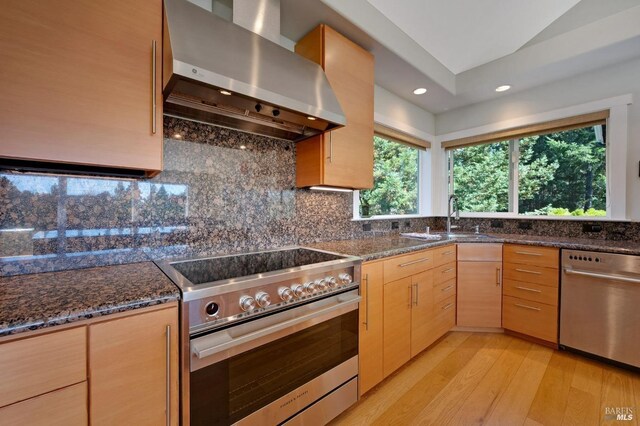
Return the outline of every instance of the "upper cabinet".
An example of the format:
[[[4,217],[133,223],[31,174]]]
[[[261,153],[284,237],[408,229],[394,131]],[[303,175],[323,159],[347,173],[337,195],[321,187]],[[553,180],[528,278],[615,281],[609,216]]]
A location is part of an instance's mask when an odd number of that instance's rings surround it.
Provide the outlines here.
[[[64,0],[52,1],[24,0],[6,0],[0,9],[0,77],[0,126],[3,132],[0,147],[0,163],[25,167],[41,161],[40,167],[63,168],[62,163],[75,169],[89,166],[104,173],[121,173],[136,175],[153,175],[162,169],[162,109],[161,86],[162,0],[131,2],[124,0]]]
[[[374,57],[368,52],[326,25],[320,25],[298,42],[295,49],[297,53],[321,65],[325,71],[327,77],[345,114],[347,122],[345,127],[297,143],[297,187],[328,186],[358,189],[364,189],[373,187],[373,137],[374,115]]]

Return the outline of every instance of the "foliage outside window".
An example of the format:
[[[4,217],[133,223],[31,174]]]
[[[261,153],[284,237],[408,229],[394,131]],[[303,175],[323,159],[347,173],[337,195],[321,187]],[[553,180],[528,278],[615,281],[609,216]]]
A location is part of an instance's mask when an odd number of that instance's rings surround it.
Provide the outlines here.
[[[605,130],[603,126],[593,126],[511,140],[459,148],[449,151],[449,167],[453,166],[453,175],[449,178],[458,199],[460,210],[464,212],[508,212],[526,215],[551,216],[606,216],[607,199]]]
[[[384,215],[405,215],[418,213],[419,149],[393,141],[380,135],[374,135],[374,185],[372,189],[360,191],[359,197],[360,201],[360,216],[364,217]]]

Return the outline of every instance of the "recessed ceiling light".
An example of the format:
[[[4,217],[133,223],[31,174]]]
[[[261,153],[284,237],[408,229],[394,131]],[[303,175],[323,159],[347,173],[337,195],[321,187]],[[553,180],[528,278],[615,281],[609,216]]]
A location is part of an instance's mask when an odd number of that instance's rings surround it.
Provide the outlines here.
[[[220,94],[228,96],[232,95],[232,92],[225,90],[221,89],[220,91],[219,89],[219,93],[222,93]]]
[[[239,148],[243,150],[247,149],[246,148],[246,146],[244,145],[240,145],[240,147]]]
[[[497,92],[501,92],[509,90],[512,87],[509,85],[500,85],[502,86],[498,86],[495,90]]]
[[[181,134],[179,134],[177,133],[172,136],[176,139],[180,139],[182,138]]]
[[[421,95],[426,93],[427,91],[427,89],[425,88],[418,88],[413,91],[413,93],[416,95]]]
[[[316,120],[316,118],[311,116],[308,116],[307,119],[312,121]]]

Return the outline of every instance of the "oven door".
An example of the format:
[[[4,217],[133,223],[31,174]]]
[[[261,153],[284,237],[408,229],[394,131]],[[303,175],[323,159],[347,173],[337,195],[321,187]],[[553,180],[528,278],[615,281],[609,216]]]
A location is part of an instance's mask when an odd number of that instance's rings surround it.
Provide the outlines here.
[[[190,384],[190,413],[191,425],[207,425],[250,424],[271,425],[283,422],[315,403],[312,412],[327,412],[336,411],[317,402],[323,398],[346,408],[357,400],[358,346],[358,303],[360,299],[356,289],[236,326],[191,339]]]

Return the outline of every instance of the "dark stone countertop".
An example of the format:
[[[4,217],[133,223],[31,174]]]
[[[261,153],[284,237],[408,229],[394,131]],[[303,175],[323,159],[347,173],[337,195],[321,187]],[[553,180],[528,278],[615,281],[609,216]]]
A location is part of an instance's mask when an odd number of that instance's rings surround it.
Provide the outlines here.
[[[635,255],[640,255],[640,243],[632,241],[621,241],[571,238],[567,237],[554,237],[523,235],[489,234],[491,238],[444,239],[432,241],[401,237],[396,235],[361,239],[332,241],[310,244],[309,247],[347,255],[358,256],[367,261],[403,254],[423,249],[455,243],[508,243],[543,246],[571,249]]]
[[[180,293],[177,287],[151,262],[129,264],[7,277],[0,278],[0,337],[32,330],[70,323],[96,317],[164,303],[180,299]]]

